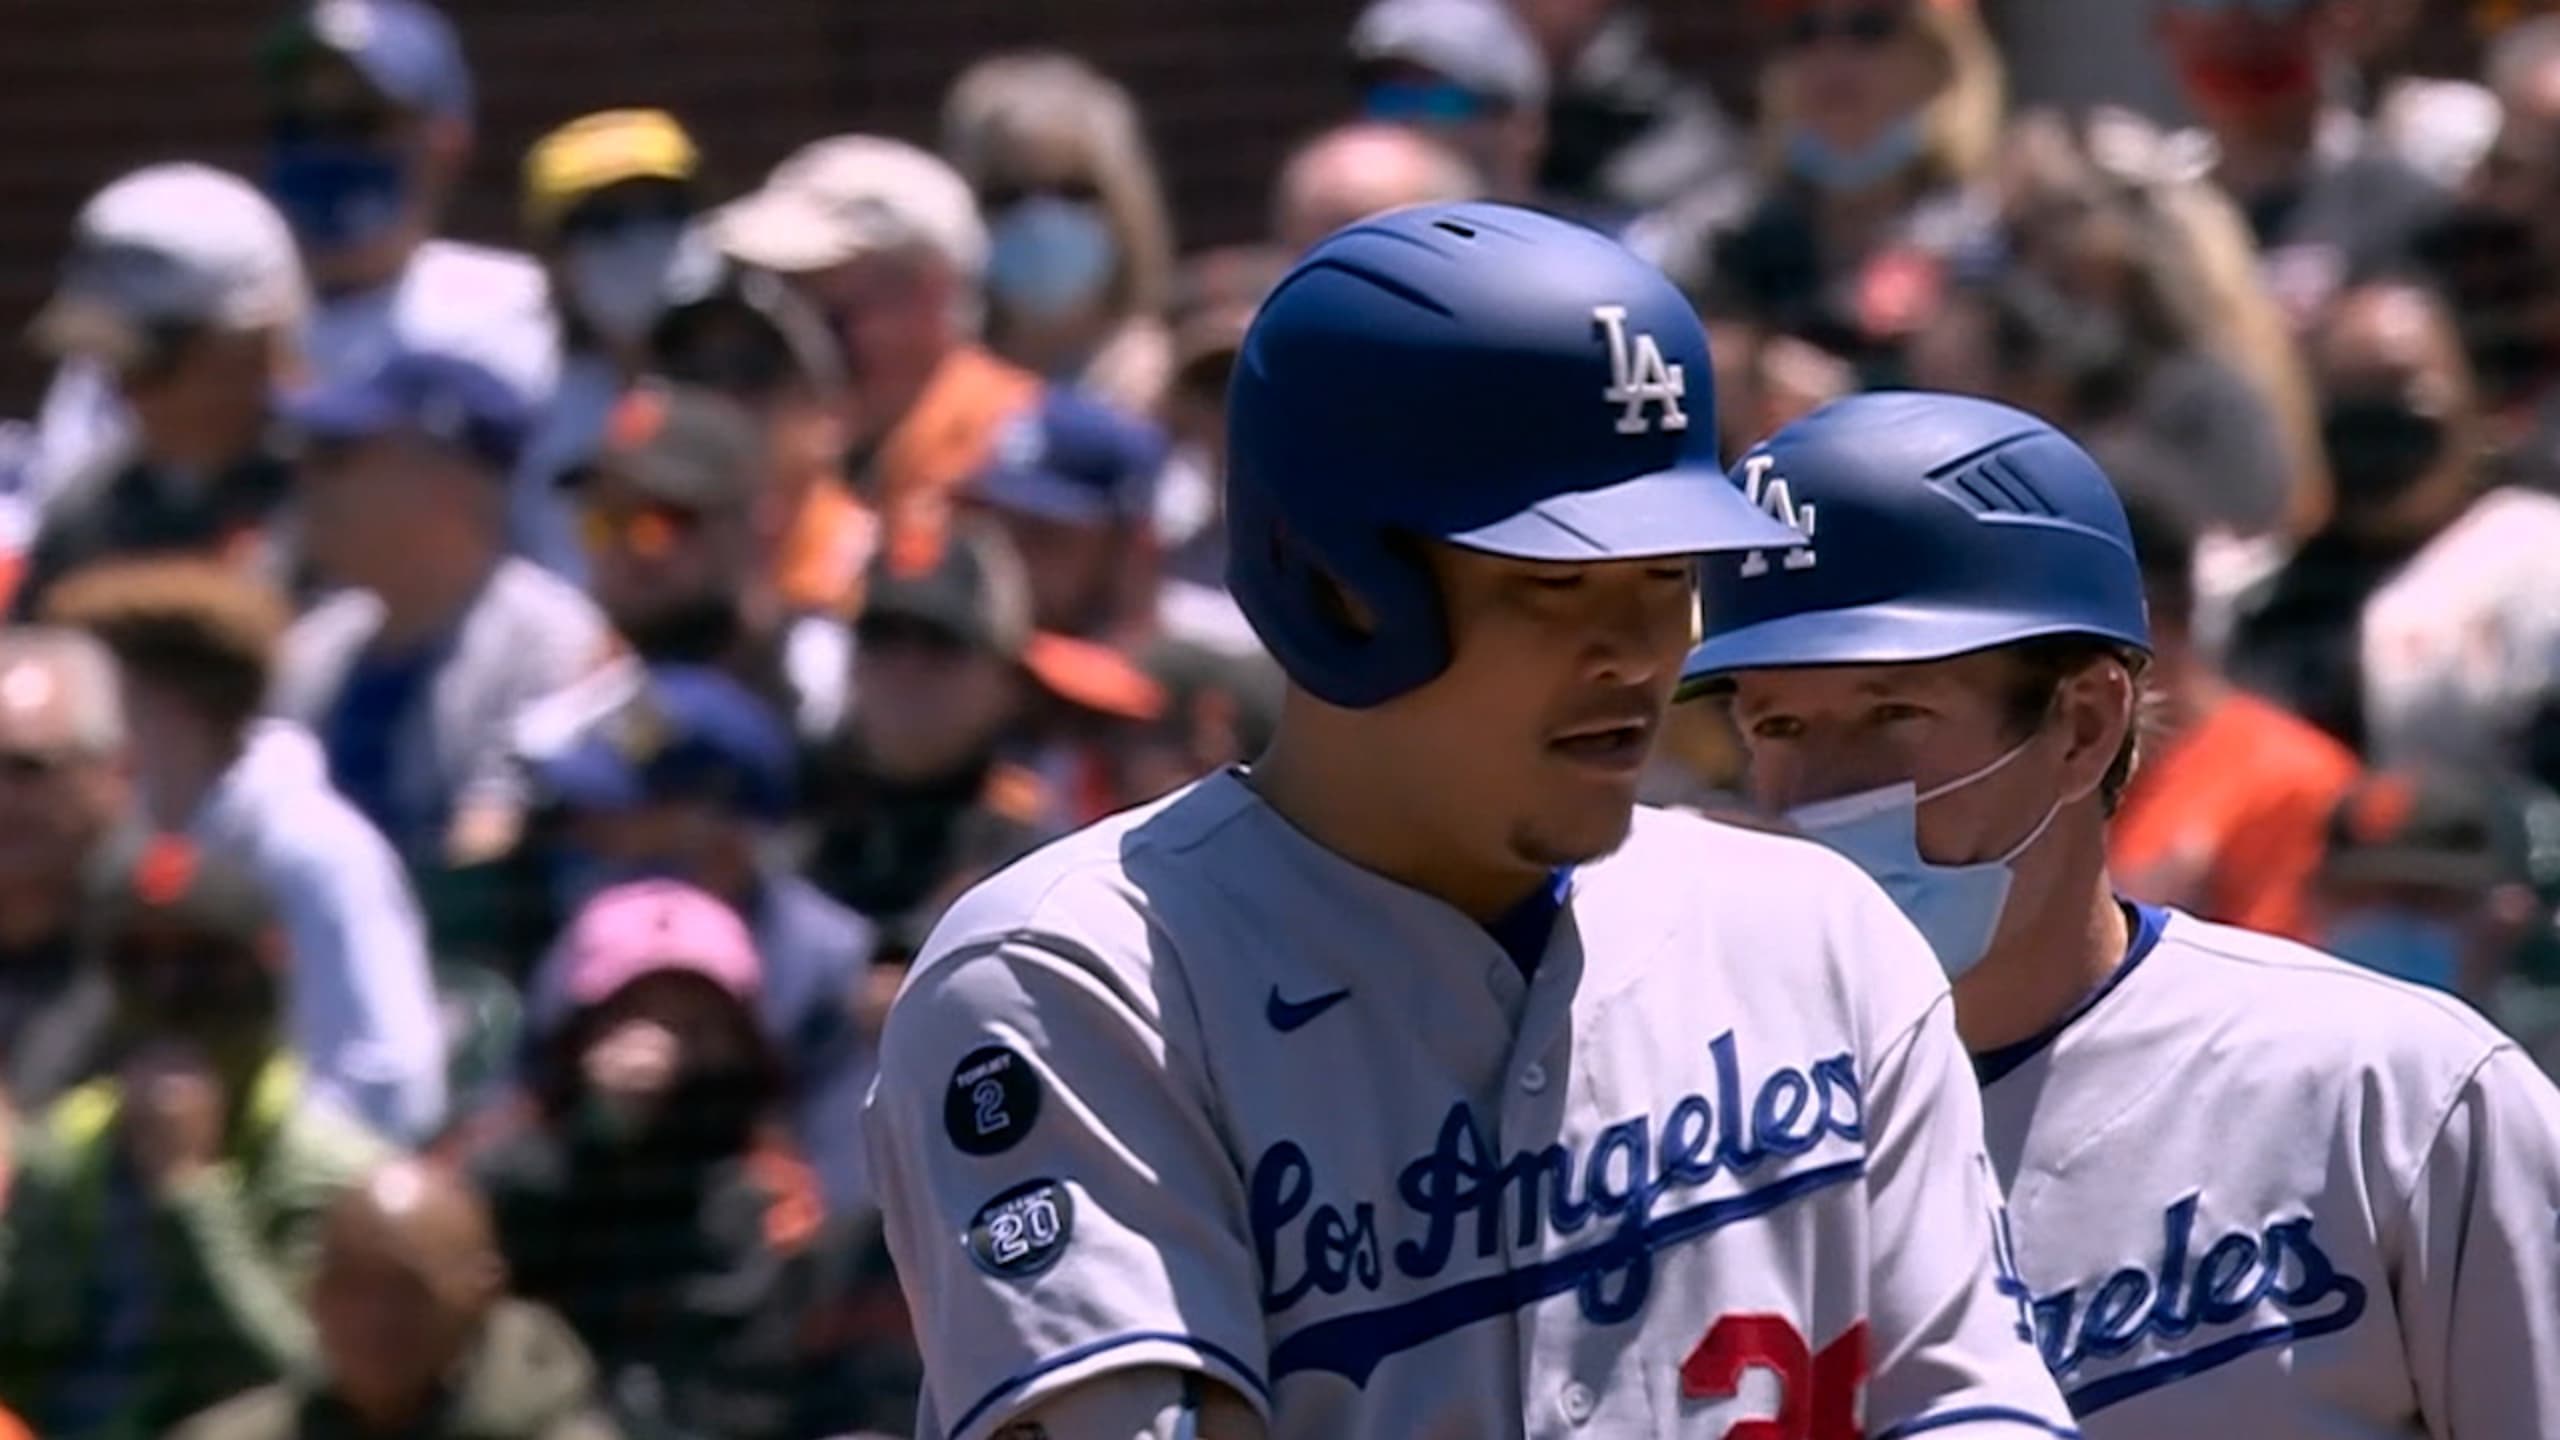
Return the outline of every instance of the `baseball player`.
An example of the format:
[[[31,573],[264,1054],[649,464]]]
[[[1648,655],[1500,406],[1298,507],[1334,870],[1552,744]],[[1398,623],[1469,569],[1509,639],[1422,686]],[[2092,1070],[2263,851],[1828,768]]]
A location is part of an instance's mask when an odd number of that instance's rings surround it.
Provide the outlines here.
[[[2079,447],[2034,417],[1983,400],[1880,393],[1837,402],[1776,433],[1737,467],[1748,495],[1801,532],[1794,546],[1705,560],[1706,634],[1687,675],[1731,707],[1758,798],[1870,871],[1920,927],[1954,981],[1956,1021],[1982,1083],[1990,1148],[2012,1206],[2015,1262],[2030,1286],[2037,1343],[2088,1435],[2103,1440],[2212,1435],[2268,1440],[2528,1440],[2560,1436],[2560,1096],[2513,1044],[2461,1004],[2269,937],[2119,900],[2102,870],[2106,815],[2132,769],[2148,637],[2135,553],[2108,479]]]
[[[963,897],[930,938],[889,1021],[869,1119],[889,1242],[912,1305],[928,1371],[921,1433],[932,1437],[1446,1440],[1568,1435],[1831,1440],[1923,1434],[1998,1440],[2075,1433],[2031,1346],[2022,1290],[1999,1272],[1998,1203],[1944,980],[1915,931],[1855,869],[1813,844],[1635,808],[1635,784],[1695,629],[1695,554],[1791,540],[1721,474],[1704,334],[1663,277],[1593,231],[1504,206],[1410,208],[1339,232],[1298,263],[1252,325],[1231,394],[1230,585],[1291,682],[1277,739],[1260,760],[1050,846]]]

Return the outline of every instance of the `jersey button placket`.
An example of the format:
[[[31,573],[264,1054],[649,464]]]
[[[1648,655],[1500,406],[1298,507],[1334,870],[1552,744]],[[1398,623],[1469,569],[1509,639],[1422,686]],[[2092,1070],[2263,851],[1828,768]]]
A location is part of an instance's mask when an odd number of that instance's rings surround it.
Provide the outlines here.
[[[1597,1397],[1591,1388],[1576,1380],[1564,1386],[1558,1394],[1558,1406],[1565,1419],[1576,1427],[1586,1424],[1596,1412]]]

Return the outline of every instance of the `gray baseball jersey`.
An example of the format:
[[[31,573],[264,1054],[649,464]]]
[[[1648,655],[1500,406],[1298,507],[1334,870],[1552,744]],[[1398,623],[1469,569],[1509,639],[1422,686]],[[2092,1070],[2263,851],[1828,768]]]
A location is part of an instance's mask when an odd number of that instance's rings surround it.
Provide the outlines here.
[[[1919,937],[1866,879],[1817,846],[1646,810],[1618,853],[1575,871],[1546,950],[1528,978],[1482,926],[1313,845],[1229,773],[1052,845],[968,894],[932,935],[890,1020],[869,1118],[875,1180],[927,1363],[924,1435],[978,1440],[1053,1394],[1126,1367],[1170,1367],[1214,1377],[1264,1411],[1275,1440],[1637,1435],[1782,1440],[2075,1434],[2033,1348],[2023,1288],[1999,1271],[1999,1204],[1943,977]]]
[[[2498,1031],[2451,997],[2411,987],[2277,939],[2146,908],[2118,977],[2051,1036],[1981,1058],[1990,1148],[2011,1198],[2016,1256],[2032,1290],[2040,1347],[2093,1440],[2234,1434],[2256,1440],[2549,1440],[2560,1427],[2560,1092]]]

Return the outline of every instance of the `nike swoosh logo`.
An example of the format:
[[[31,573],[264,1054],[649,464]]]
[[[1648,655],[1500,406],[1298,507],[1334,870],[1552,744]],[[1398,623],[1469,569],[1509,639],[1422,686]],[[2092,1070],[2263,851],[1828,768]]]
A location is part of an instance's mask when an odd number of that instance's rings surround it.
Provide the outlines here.
[[[1274,986],[1267,1001],[1266,1018],[1274,1030],[1285,1034],[1301,1028],[1340,1002],[1349,998],[1350,993],[1347,987],[1301,1001],[1287,1001]]]

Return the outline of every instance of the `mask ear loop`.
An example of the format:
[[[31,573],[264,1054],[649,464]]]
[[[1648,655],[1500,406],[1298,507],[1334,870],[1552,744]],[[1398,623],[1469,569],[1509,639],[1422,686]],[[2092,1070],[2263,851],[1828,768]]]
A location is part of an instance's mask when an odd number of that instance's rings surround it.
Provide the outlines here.
[[[2058,797],[2035,827],[1995,863],[2006,866],[2012,864],[2045,835],[2061,811],[2090,797],[2104,784],[2104,773],[2074,794]],[[1972,775],[1946,786],[1935,787],[1931,793],[1939,794],[1984,777],[2007,765],[2034,742],[2035,736],[2031,736],[2010,752]],[[2127,716],[2127,724],[2134,723],[2134,717]]]

